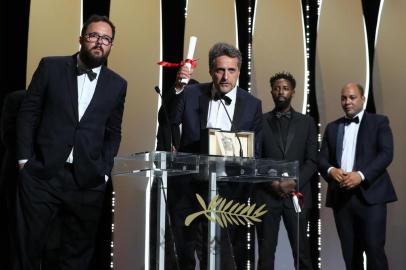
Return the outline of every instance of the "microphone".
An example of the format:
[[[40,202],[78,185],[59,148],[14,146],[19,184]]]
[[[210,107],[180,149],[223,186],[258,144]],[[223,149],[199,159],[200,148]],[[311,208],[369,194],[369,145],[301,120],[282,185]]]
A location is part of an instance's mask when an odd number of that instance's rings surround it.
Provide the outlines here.
[[[170,124],[168,113],[167,111],[165,102],[161,93],[161,91],[159,87],[157,86],[155,86],[154,89],[156,93],[160,96],[162,103],[162,107],[164,112],[165,118],[169,126],[170,132],[170,151],[171,153],[174,148],[176,150],[174,146],[173,140],[172,127],[171,122]]]
[[[225,102],[228,105],[230,105],[232,101],[231,98],[222,93],[221,93],[218,91],[215,92],[214,98],[215,100],[219,100],[220,102],[223,106],[225,110],[227,116],[231,124],[231,130],[233,129],[234,125],[234,124],[230,116],[224,103]],[[242,157],[243,157],[243,150],[241,141],[237,132],[235,132],[235,135],[238,141],[240,147],[239,156]],[[224,100],[224,102],[222,101]]]

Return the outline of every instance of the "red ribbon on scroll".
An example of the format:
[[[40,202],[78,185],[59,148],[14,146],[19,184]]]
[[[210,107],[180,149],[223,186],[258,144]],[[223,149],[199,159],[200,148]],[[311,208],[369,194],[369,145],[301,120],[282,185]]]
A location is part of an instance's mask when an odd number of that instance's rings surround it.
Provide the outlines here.
[[[296,196],[298,198],[300,206],[302,209],[304,206],[304,195],[302,193],[298,192],[292,192],[291,194],[292,196]]]
[[[179,63],[174,63],[163,61],[158,62],[158,65],[165,67],[181,67],[187,63],[190,63],[193,69],[194,68],[196,67],[196,59],[187,59],[185,60],[184,60]]]

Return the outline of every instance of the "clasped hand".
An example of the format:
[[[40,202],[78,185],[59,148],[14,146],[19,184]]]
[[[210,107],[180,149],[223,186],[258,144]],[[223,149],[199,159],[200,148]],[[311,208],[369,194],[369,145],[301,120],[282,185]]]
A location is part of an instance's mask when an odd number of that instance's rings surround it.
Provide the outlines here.
[[[339,182],[341,188],[350,189],[357,187],[360,184],[362,180],[361,175],[357,172],[346,172],[339,168],[334,168],[330,170],[330,175],[335,181]]]
[[[271,186],[273,191],[281,197],[284,198],[286,198],[290,196],[290,193],[294,191],[296,186],[296,182],[292,179],[285,179],[282,181],[272,181],[272,182]]]

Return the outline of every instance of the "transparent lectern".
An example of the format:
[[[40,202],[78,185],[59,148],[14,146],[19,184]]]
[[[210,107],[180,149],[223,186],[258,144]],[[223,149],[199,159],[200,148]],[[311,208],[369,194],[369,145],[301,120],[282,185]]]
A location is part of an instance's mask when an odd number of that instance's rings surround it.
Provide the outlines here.
[[[269,210],[266,205],[256,205],[255,191],[257,184],[266,185],[275,180],[291,179],[298,182],[298,162],[281,162],[265,159],[196,155],[183,153],[149,152],[116,157],[113,173],[113,180],[116,196],[115,205],[113,263],[115,269],[186,269],[186,263],[190,263],[190,259],[202,269],[237,269],[237,263],[247,265],[247,269],[255,269],[255,240],[254,242],[255,226]],[[194,246],[186,245],[190,237],[195,238],[191,243],[198,243]],[[240,232],[247,228],[247,234],[235,233],[237,227]],[[252,257],[239,256],[246,253],[252,253]],[[195,232],[193,228],[199,228]]]

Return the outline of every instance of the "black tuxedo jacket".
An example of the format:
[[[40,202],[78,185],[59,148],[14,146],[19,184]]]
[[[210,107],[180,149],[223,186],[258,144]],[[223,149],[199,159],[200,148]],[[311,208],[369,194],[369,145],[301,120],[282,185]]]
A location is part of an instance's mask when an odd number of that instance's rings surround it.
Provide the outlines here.
[[[126,81],[117,74],[106,67],[101,68],[94,95],[86,111],[79,122],[78,117],[78,100],[77,77],[75,72],[77,64],[77,54],[72,56],[43,58],[34,74],[25,99],[22,104],[17,123],[17,159],[29,159],[24,168],[29,173],[43,179],[48,179],[54,176],[57,171],[63,167],[73,147],[74,149],[74,173],[80,185],[84,187],[92,187],[104,183],[104,175],[110,175],[113,164],[114,157],[117,153],[121,138],[121,125],[127,85]]]
[[[280,134],[280,129],[277,118],[272,111],[263,115],[262,152],[262,157],[276,160],[295,161],[299,161],[300,168],[299,177],[299,184],[296,189],[304,195],[304,207],[310,208],[312,204],[311,187],[311,181],[317,171],[317,136],[316,127],[313,118],[294,111],[292,109],[288,133],[285,147]],[[290,198],[286,199],[282,199],[272,191],[268,191],[271,203],[275,206],[283,204],[287,207],[294,207]]]
[[[182,132],[179,149],[180,152],[200,153],[200,139],[202,130],[206,130],[209,104],[211,97],[211,91],[212,83],[205,83],[203,84],[195,84],[186,86],[183,92],[177,96],[175,106],[171,111],[171,123],[176,126],[182,123]],[[254,131],[255,135],[255,150],[257,156],[260,152],[260,134],[262,127],[262,108],[261,101],[237,86],[237,91],[235,109],[233,119],[232,131]]]
[[[354,165],[354,171],[360,171],[364,174],[365,179],[356,189],[361,195],[367,204],[379,204],[398,200],[389,175],[387,169],[393,158],[393,138],[388,118],[384,116],[365,112],[361,121],[358,133]],[[351,191],[340,188],[338,183],[327,175],[328,168],[333,167],[340,168],[344,125],[344,118],[341,118],[327,125],[324,135],[319,158],[319,170],[324,179],[328,182],[328,188],[326,202],[326,206],[332,207],[336,207],[345,201]]]

